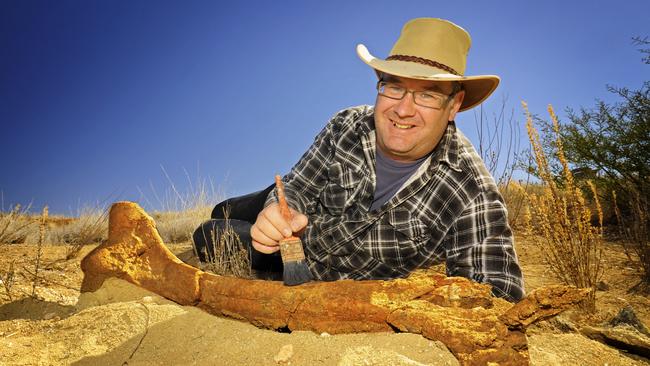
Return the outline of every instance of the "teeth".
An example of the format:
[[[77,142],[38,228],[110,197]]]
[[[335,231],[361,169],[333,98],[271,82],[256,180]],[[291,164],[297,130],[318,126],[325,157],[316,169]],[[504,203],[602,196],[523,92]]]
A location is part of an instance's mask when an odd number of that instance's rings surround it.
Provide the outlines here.
[[[412,125],[404,125],[394,122],[393,121],[393,126],[400,129],[409,129],[413,127]]]

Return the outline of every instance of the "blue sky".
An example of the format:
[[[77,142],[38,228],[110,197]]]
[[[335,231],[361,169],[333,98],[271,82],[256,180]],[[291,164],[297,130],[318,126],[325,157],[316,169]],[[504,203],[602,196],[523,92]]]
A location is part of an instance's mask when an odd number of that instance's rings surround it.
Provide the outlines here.
[[[54,213],[73,214],[82,206],[125,199],[156,205],[154,195],[170,189],[170,179],[180,192],[189,189],[185,171],[195,184],[197,179],[208,179],[227,195],[245,194],[271,184],[275,173],[284,174],[297,161],[332,114],[348,106],[374,103],[374,73],[356,57],[355,44],[363,42],[376,57],[386,57],[406,20],[425,16],[447,18],[468,30],[473,40],[466,74],[496,74],[503,78],[500,87],[483,107],[487,114],[496,113],[504,96],[525,137],[520,100],[526,100],[534,113],[544,116],[550,102],[563,117],[565,107],[593,106],[595,99],[616,100],[606,89],[606,84],[639,88],[650,72],[630,38],[650,35],[648,1],[537,1],[454,2],[450,1],[199,1],[12,1],[0,1],[0,132],[0,188],[4,210],[14,203],[29,204],[37,211],[46,203]],[[457,116],[457,125],[475,140],[475,116],[470,110]]]

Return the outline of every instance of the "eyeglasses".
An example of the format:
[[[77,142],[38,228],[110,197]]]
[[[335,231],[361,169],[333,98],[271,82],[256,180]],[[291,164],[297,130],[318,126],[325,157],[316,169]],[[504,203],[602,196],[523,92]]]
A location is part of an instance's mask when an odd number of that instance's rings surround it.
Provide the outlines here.
[[[453,92],[449,95],[442,94],[431,91],[417,91],[409,90],[398,84],[382,81],[377,82],[377,88],[378,94],[392,99],[399,100],[403,99],[407,93],[412,93],[415,104],[425,107],[435,109],[441,109],[446,101],[451,98],[457,93]]]

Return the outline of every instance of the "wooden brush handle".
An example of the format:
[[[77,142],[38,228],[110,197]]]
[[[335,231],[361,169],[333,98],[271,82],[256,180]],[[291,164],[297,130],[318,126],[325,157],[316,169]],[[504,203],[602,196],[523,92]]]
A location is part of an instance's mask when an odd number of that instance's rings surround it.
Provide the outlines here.
[[[280,211],[284,219],[288,222],[290,222],[292,218],[292,215],[290,211],[287,203],[283,184],[280,176],[276,174],[275,179],[276,185],[278,198],[278,202],[280,207]]]

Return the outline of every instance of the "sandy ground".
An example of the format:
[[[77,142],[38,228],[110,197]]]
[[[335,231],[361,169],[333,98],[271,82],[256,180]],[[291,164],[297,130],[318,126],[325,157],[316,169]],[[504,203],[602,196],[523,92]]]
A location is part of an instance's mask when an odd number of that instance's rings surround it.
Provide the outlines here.
[[[5,289],[0,285],[0,365],[335,365],[456,365],[457,361],[444,345],[413,334],[375,333],[339,335],[317,334],[310,332],[281,333],[257,328],[249,324],[213,316],[193,307],[183,307],[121,280],[109,280],[97,292],[80,294],[78,289],[83,275],[79,268],[79,258],[63,262],[65,250],[63,246],[47,246],[43,248],[43,265],[39,273],[43,279],[36,287],[36,297],[31,297],[36,246],[20,244],[16,245],[0,245],[0,274],[5,274],[12,262],[17,275],[10,300]],[[650,365],[649,361],[589,339],[574,332],[564,332],[550,320],[529,329],[528,338],[532,365]],[[627,292],[638,276],[630,266],[620,247],[609,243],[606,254],[607,268],[604,279],[610,289],[598,292],[598,311],[592,316],[576,310],[566,312],[560,316],[561,320],[576,325],[597,324],[612,318],[623,306],[630,305],[646,326],[650,323],[650,301],[649,296]],[[524,238],[518,238],[517,247],[525,277],[527,290],[555,282],[543,261],[540,250]],[[169,246],[181,259],[193,262],[190,248],[188,243]],[[91,250],[90,246],[83,249],[82,256]]]

